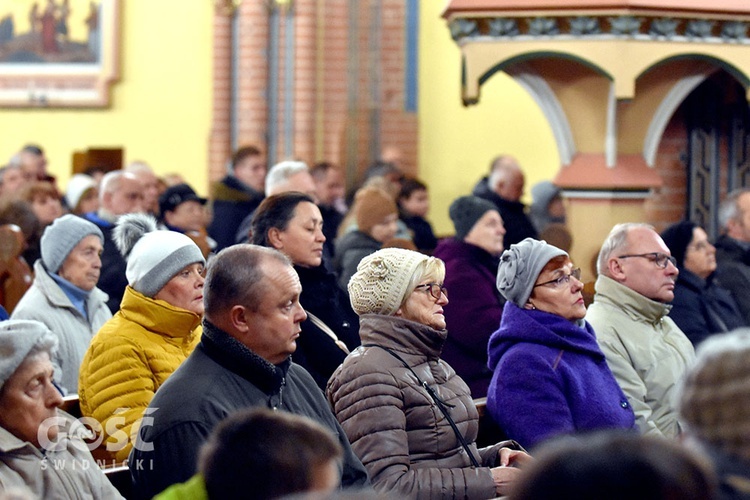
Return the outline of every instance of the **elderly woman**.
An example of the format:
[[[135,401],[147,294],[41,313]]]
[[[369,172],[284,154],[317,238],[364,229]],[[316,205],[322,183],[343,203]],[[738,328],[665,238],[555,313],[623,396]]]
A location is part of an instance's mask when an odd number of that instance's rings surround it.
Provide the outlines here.
[[[488,394],[487,409],[509,437],[530,448],[555,435],[610,428],[632,429],[635,423],[634,413],[608,366],[591,327],[584,319],[586,311],[581,292],[580,269],[575,269],[567,253],[543,241],[527,238],[504,252],[498,268],[497,287],[507,300],[499,329],[492,334],[489,345],[489,367],[494,371]]]
[[[711,334],[727,332],[747,325],[733,297],[714,277],[716,266],[716,249],[709,241],[706,232],[698,225],[689,221],[683,221],[671,225],[660,234],[676,260],[679,271],[674,290],[674,297],[669,315],[695,346]]]
[[[505,300],[498,291],[495,284],[499,258],[504,249],[503,240],[506,231],[501,216],[492,202],[475,196],[461,196],[450,205],[449,214],[455,229],[455,237],[441,240],[433,254],[444,261],[446,269],[446,286],[451,289],[453,298],[445,308],[446,325],[450,333],[441,354],[469,386],[474,398],[485,397],[493,374],[487,367],[487,347],[490,336],[499,326]]]
[[[367,469],[376,491],[406,498],[490,498],[506,492],[507,485],[517,477],[519,470],[514,465],[531,459],[523,451],[509,449],[516,443],[507,442],[480,449],[476,445],[478,414],[467,386],[448,364],[438,358],[447,335],[443,308],[448,301],[443,282],[445,270],[441,260],[408,250],[388,247],[362,259],[348,286],[353,309],[360,315],[360,335],[363,345],[349,355],[332,377],[327,390],[329,400],[356,453]]]
[[[142,214],[131,214],[120,217],[114,232],[115,242],[127,261],[126,275],[129,283],[122,300],[120,310],[96,334],[82,362],[79,380],[80,407],[84,415],[93,417],[101,423],[104,429],[106,451],[119,462],[127,459],[139,421],[156,391],[187,357],[200,340],[203,309],[203,273],[205,262],[201,251],[189,237],[172,231],[157,231],[155,218]]]
[[[53,384],[53,367],[51,362],[57,343],[57,337],[41,322],[27,320],[10,320],[0,323],[0,497],[15,490],[21,492],[19,498],[24,498],[29,491],[34,498],[84,498],[101,499],[122,498],[97,465],[86,446],[70,428],[76,423],[71,416],[58,410],[63,401],[60,394]],[[48,426],[40,436],[39,429]]]
[[[325,237],[323,233],[323,222],[321,213],[311,197],[298,191],[269,196],[261,203],[254,216],[252,226],[252,242],[257,245],[274,248],[285,254],[292,262],[302,285],[300,301],[308,316],[301,326],[302,332],[297,342],[297,349],[294,354],[294,361],[306,368],[323,390],[333,372],[343,361],[350,350],[359,346],[358,317],[352,309],[346,293],[339,287],[335,275],[328,271],[322,262]]]
[[[13,311],[13,319],[37,320],[45,324],[58,337],[59,347],[52,361],[55,368],[55,380],[65,392],[73,394],[78,392],[79,367],[93,336],[112,315],[106,303],[108,296],[96,287],[100,275],[101,265],[100,255],[103,247],[103,234],[97,226],[82,218],[68,214],[57,219],[45,229],[41,239],[41,258],[34,263],[34,281]]]

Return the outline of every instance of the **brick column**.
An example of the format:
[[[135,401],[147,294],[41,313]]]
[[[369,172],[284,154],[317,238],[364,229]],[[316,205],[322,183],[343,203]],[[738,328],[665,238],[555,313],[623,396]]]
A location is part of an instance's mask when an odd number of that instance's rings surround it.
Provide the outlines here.
[[[255,0],[243,1],[239,9],[239,59],[237,81],[237,134],[238,146],[253,144],[265,151],[266,147],[267,113],[266,90],[268,74],[267,48],[268,44],[268,8],[266,2]]]
[[[214,29],[213,40],[213,108],[209,147],[208,149],[209,181],[214,181],[222,177],[225,172],[225,163],[231,152],[230,122],[231,116],[231,46],[233,6],[231,0],[216,0],[213,24]]]

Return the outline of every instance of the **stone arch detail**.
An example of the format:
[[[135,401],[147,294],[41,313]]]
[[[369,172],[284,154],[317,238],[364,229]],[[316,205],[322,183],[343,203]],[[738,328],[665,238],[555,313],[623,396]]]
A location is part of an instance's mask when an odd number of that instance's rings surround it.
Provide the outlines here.
[[[540,108],[547,119],[556,142],[561,165],[569,165],[576,151],[572,132],[566,115],[558,99],[544,78],[528,66],[522,63],[506,69],[506,73],[510,76],[529,93]]]
[[[611,80],[611,76],[600,67],[585,59],[568,53],[553,51],[544,52],[532,52],[513,57],[500,62],[484,73],[479,80],[480,86],[498,71],[503,71],[510,76],[526,90],[538,105],[547,119],[556,142],[561,165],[569,165],[577,151],[570,125],[562,106],[544,77],[525,63],[531,60],[545,57],[574,60]]]
[[[685,76],[677,81],[667,95],[662,101],[652,117],[644,140],[643,157],[649,167],[654,167],[659,142],[672,115],[688,95],[699,85],[719,69],[723,69],[742,84],[747,90],[750,86],[750,78],[742,71],[731,64],[716,58],[699,54],[685,54],[658,61],[644,70],[639,76],[654,70],[664,63],[681,59],[693,59],[696,63],[693,74]]]

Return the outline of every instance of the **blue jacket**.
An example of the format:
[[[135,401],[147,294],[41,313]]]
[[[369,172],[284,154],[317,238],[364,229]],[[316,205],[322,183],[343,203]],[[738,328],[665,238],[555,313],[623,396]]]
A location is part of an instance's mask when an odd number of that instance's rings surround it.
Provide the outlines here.
[[[490,413],[511,439],[515,439],[527,449],[555,435],[606,428],[635,429],[635,417],[626,397],[613,376],[597,343],[595,334],[590,324],[583,322],[583,328],[557,315],[537,310],[523,309],[508,301],[504,307],[500,328],[492,334],[489,345],[489,366],[494,372],[488,394],[487,407]]]

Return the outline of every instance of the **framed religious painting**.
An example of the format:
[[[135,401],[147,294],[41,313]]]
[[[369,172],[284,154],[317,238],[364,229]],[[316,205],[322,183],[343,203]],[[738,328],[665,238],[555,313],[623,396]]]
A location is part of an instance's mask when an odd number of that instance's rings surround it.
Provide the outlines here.
[[[110,87],[119,77],[120,29],[120,0],[3,0],[0,4],[0,107],[79,107],[108,107],[110,100]]]

